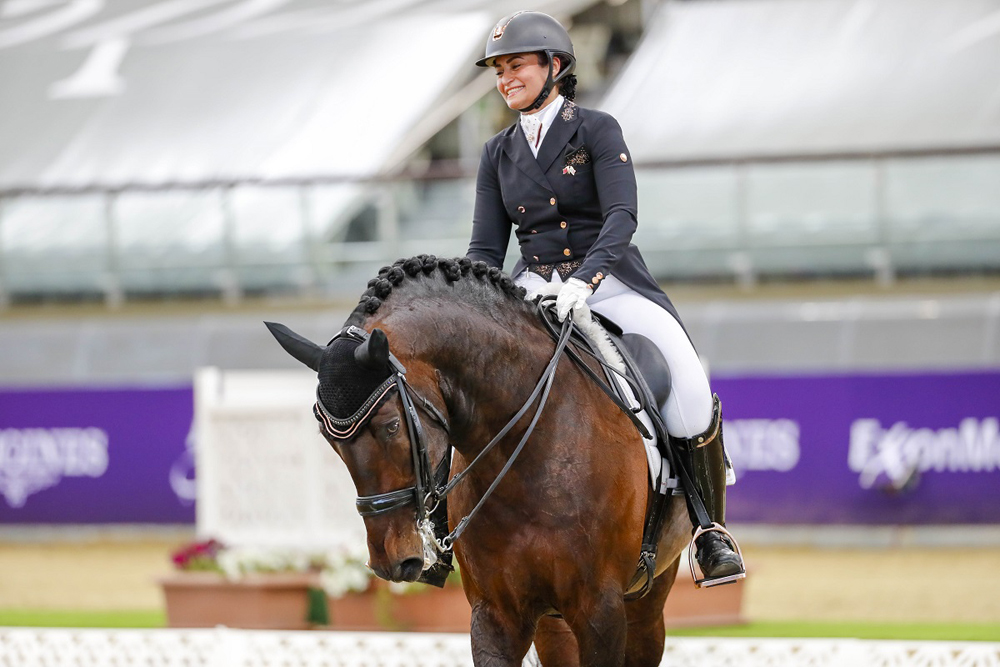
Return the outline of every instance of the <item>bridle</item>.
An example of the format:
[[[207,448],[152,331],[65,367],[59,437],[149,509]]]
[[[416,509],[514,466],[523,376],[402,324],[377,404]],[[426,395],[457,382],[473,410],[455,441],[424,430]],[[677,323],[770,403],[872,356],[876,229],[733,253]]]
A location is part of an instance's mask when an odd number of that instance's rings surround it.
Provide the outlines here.
[[[413,504],[416,508],[418,528],[433,537],[433,542],[439,553],[447,553],[510,469],[532,433],[548,399],[557,366],[573,330],[571,318],[567,318],[560,331],[552,357],[528,398],[517,412],[468,465],[448,482],[452,447],[450,426],[445,416],[430,402],[416,391],[406,380],[406,368],[389,352],[390,377],[378,387],[351,419],[339,419],[330,414],[317,393],[314,414],[327,436],[340,440],[350,439],[371,416],[383,397],[395,386],[403,405],[415,475],[414,486],[356,498],[356,507],[362,517],[379,516]],[[443,500],[510,431],[539,397],[541,397],[530,422],[522,437],[500,472],[472,510],[460,520],[455,529],[441,538],[435,534],[431,516]],[[418,406],[449,435],[446,453],[433,474]],[[348,338],[364,344],[371,334],[361,328],[351,325],[341,330],[328,345],[341,338]]]
[[[356,500],[356,507],[362,517],[378,516],[413,503],[426,510],[429,492],[436,489],[435,479],[439,476],[431,472],[431,464],[422,426],[413,397],[418,398],[420,407],[449,435],[448,450],[439,465],[447,473],[446,462],[450,464],[450,426],[444,415],[429,401],[415,391],[406,379],[406,369],[390,351],[389,362],[392,372],[385,382],[377,387],[356,413],[347,419],[340,419],[331,414],[321,400],[318,387],[314,414],[327,435],[338,440],[349,440],[369,420],[384,397],[395,388],[398,392],[404,408],[404,416],[408,430],[415,473],[415,484],[410,487],[388,492],[366,496],[359,496]],[[369,332],[352,325],[341,330],[328,345],[341,338],[351,339],[363,344],[370,336]]]

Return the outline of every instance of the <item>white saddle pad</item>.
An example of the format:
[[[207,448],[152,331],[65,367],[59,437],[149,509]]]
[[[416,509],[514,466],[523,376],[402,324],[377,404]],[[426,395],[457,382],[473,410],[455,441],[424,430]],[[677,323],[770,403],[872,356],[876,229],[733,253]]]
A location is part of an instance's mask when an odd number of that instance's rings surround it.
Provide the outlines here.
[[[667,488],[667,481],[670,476],[669,462],[663,458],[657,447],[656,433],[653,424],[645,409],[636,414],[650,434],[650,438],[642,438],[650,474],[651,482],[654,488],[660,487],[661,492],[665,493]],[[615,378],[628,400],[630,407],[637,408],[640,404],[631,386],[616,374]]]
[[[661,492],[666,492],[668,481],[670,475],[669,462],[664,459],[657,448],[656,432],[651,420],[644,409],[636,414],[652,437],[643,439],[652,485],[656,488],[660,488]],[[582,317],[577,323],[580,328],[594,343],[606,363],[624,373],[625,364],[617,350],[611,341],[606,331],[597,320],[591,320],[585,324]],[[612,374],[622,390],[622,394],[626,397],[631,408],[638,408],[641,404],[632,388],[623,378],[616,374]]]

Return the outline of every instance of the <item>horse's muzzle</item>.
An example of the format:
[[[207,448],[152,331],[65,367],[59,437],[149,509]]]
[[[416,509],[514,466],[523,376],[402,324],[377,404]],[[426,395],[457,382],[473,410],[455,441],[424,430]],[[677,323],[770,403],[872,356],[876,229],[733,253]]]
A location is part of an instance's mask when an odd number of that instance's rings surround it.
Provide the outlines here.
[[[391,564],[387,567],[379,567],[373,566],[373,570],[377,576],[385,580],[396,582],[413,582],[417,580],[423,571],[423,562],[422,558],[412,557]]]

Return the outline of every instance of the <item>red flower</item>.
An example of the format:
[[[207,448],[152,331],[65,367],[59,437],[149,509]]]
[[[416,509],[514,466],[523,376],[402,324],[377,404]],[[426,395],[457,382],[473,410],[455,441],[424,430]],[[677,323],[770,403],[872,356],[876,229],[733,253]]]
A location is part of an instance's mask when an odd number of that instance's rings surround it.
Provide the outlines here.
[[[205,541],[193,543],[182,547],[170,555],[176,569],[185,570],[208,570],[217,569],[216,559],[219,552],[225,548],[224,544],[214,539],[210,539]]]

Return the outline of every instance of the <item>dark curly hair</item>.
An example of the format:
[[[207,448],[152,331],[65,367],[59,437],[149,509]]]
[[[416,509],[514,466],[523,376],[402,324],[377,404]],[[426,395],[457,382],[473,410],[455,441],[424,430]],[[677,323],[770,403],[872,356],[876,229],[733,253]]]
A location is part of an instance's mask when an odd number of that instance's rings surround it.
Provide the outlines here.
[[[556,85],[559,91],[567,100],[574,101],[576,96],[577,78],[575,74],[571,74],[559,81]],[[545,52],[538,52],[538,64],[543,67],[547,66],[549,62]],[[567,65],[558,54],[554,57],[560,61],[561,67]]]
[[[442,276],[447,284],[457,283],[463,279],[493,286],[497,293],[522,301],[527,291],[513,283],[511,277],[496,267],[492,267],[481,261],[473,261],[467,257],[448,259],[438,258],[433,255],[422,254],[414,257],[399,259],[389,266],[381,267],[377,276],[368,282],[367,289],[362,295],[352,315],[351,320],[375,313],[396,287],[408,279],[437,275]]]
[[[576,96],[577,78],[575,74],[571,74],[560,81],[557,85],[560,93],[569,101],[574,101]]]

